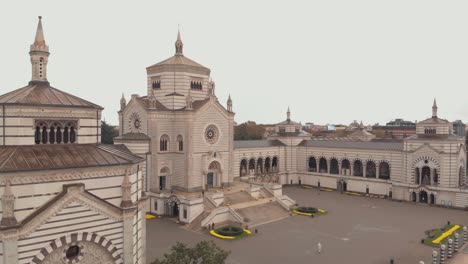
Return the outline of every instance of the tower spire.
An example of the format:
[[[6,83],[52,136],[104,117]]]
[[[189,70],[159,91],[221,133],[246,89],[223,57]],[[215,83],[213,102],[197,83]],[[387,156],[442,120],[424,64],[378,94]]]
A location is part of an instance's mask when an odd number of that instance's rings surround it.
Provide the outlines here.
[[[287,115],[287,119],[288,121],[291,120],[290,117],[291,114],[289,106],[288,105]]]
[[[29,52],[31,60],[32,68],[32,77],[31,82],[47,82],[47,66],[49,54],[49,48],[46,44],[43,31],[42,22],[42,17],[39,15],[39,19],[36,33],[34,43],[30,47],[30,52]]]
[[[175,43],[176,53],[176,55],[183,55],[183,43],[181,39],[180,29],[178,29],[177,39]]]
[[[432,118],[437,118],[437,113],[438,109],[435,97],[434,100],[432,108]]]
[[[230,112],[232,112],[232,100],[230,94],[229,95],[227,102],[227,110]]]

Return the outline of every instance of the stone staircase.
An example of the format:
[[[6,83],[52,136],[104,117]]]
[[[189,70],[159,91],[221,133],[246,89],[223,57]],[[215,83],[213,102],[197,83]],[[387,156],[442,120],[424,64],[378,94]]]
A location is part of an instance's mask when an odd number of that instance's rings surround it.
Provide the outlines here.
[[[261,187],[260,190],[260,196],[263,198],[270,198],[274,196],[268,191],[268,189],[267,191],[265,187]]]
[[[256,205],[245,207],[240,209],[236,209],[236,212],[244,218],[245,225],[247,225],[250,227],[254,227],[259,225],[268,223],[282,219],[289,216],[289,212],[287,211],[280,205],[276,201],[271,202],[266,200],[268,202],[261,203]]]

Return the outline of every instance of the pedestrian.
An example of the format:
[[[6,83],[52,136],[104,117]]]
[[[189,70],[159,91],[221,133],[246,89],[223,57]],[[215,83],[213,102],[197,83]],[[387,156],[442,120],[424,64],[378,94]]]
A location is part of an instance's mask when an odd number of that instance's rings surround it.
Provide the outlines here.
[[[216,229],[215,228],[215,225],[213,221],[212,226],[212,230]]]
[[[317,251],[320,255],[322,248],[322,246],[320,242],[318,242],[317,247]]]
[[[204,198],[204,190],[202,190],[202,195]]]

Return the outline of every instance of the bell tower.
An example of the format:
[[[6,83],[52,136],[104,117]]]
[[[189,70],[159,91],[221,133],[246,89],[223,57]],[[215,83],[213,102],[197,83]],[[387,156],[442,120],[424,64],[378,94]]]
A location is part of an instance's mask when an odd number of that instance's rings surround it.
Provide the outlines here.
[[[40,15],[35,38],[34,43],[30,47],[30,52],[29,52],[31,60],[32,68],[32,77],[31,82],[47,82],[47,66],[49,54],[49,47],[46,45],[43,32],[42,23],[42,18]]]

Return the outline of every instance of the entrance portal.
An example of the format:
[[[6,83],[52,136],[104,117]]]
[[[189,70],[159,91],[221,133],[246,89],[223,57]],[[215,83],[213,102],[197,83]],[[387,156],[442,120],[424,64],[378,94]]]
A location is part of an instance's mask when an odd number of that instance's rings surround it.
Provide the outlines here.
[[[435,196],[436,195],[432,194],[430,196],[430,204],[433,204],[431,205],[435,204]]]
[[[213,188],[214,186],[214,174],[213,172],[209,172],[207,175],[207,187],[209,188]]]
[[[424,203],[428,203],[428,196],[426,191],[420,191],[419,196],[419,202]]]

